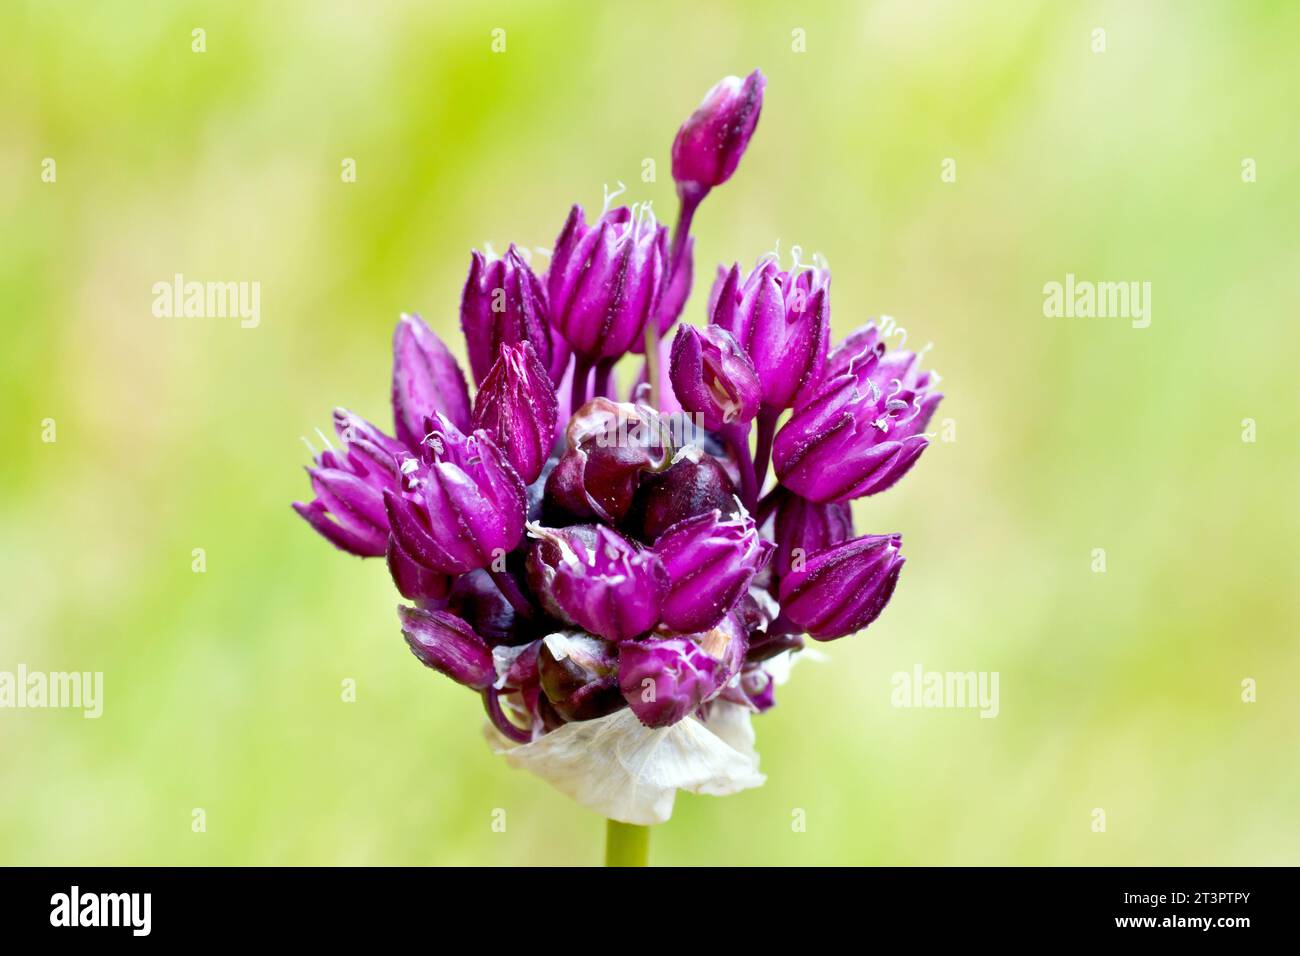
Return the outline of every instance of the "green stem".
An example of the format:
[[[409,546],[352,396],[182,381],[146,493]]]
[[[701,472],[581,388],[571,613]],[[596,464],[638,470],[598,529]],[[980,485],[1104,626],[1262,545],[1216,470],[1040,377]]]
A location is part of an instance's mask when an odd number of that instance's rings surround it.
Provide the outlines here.
[[[607,835],[605,861],[606,867],[644,867],[648,865],[649,827],[622,823],[610,818],[607,822]]]

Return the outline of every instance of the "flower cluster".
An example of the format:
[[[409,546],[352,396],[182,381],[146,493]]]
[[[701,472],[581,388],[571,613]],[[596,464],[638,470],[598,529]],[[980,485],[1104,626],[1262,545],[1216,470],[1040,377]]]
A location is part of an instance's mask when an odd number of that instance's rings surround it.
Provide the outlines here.
[[[748,716],[773,707],[775,686],[806,637],[825,642],[853,634],[873,622],[891,597],[904,561],[898,534],[856,535],[848,502],[890,488],[914,465],[927,443],[924,430],[941,397],[916,353],[887,347],[885,330],[868,323],[831,347],[830,274],[824,263],[783,270],[775,254],[763,257],[752,271],[719,267],[703,327],[678,323],[692,279],[691,221],[706,195],[733,175],[758,123],[765,81],[758,72],[720,82],[680,129],[671,153],[681,210],[672,235],[644,204],[606,209],[592,221],[573,205],[543,275],[512,245],[502,258],[474,252],[459,309],[475,394],[450,350],[417,315],[402,315],[393,339],[393,437],[343,409],[333,419],[341,444],[319,454],[308,470],[315,498],[293,506],[327,541],[356,556],[385,558],[397,589],[412,604],[399,608],[402,634],[418,661],[481,695],[496,740],[514,765],[528,767],[608,816],[642,824],[667,818],[676,788],[721,794],[760,782]],[[617,394],[615,364],[631,354],[642,369],[630,393]]]

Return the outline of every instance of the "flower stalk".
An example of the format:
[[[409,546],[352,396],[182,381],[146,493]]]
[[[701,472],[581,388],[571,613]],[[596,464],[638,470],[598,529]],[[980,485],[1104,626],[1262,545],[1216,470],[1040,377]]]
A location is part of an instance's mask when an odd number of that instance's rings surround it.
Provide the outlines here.
[[[648,865],[649,827],[623,823],[613,819],[607,819],[605,862],[606,867],[644,867]]]

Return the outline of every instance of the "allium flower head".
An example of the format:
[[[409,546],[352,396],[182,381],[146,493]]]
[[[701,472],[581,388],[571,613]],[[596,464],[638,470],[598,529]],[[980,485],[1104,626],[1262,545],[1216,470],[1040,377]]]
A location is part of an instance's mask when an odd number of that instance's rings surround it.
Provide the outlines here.
[[[607,209],[591,223],[574,204],[543,276],[513,244],[503,257],[473,253],[459,308],[474,397],[454,353],[416,314],[400,316],[393,338],[393,435],[343,409],[333,416],[338,445],[329,440],[307,468],[313,498],[292,506],[322,537],[350,555],[383,558],[405,605],[398,609],[402,638],[421,665],[480,696],[492,742],[510,764],[534,772],[581,803],[615,820],[648,825],[669,818],[677,790],[722,795],[761,784],[752,718],[769,710],[806,640],[838,640],[874,624],[895,591],[903,561],[900,535],[856,535],[849,502],[898,483],[927,445],[926,427],[941,397],[921,354],[894,347],[894,323],[863,325],[831,349],[829,271],[821,257],[783,269],[775,255],[764,255],[751,272],[719,267],[703,324],[674,327],[691,292],[694,247],[690,226],[705,196],[732,176],[755,131],[766,83],[759,72],[720,82],[680,129],[671,151],[681,207],[672,236],[645,204]]]

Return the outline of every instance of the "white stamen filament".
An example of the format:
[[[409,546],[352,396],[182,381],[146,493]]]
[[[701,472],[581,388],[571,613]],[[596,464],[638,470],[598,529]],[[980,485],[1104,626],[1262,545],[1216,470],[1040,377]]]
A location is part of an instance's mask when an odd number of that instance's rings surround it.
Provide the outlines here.
[[[604,195],[602,215],[608,212],[614,199],[623,194],[626,190],[625,184],[621,181],[617,181],[617,189],[611,193],[607,184],[603,184],[603,191]]]

